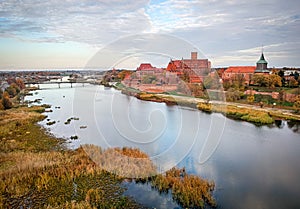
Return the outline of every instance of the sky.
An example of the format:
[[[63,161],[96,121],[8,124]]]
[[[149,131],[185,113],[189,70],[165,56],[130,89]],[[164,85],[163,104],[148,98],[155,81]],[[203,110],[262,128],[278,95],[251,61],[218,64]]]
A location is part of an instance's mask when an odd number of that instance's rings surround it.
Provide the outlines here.
[[[134,69],[142,62],[149,62],[158,67],[165,67],[170,59],[190,58],[190,51],[199,51],[199,57],[209,59],[214,67],[221,67],[243,65],[254,66],[260,56],[262,48],[269,67],[300,67],[300,0],[294,0],[162,0],[100,0],[96,1],[84,0],[49,0],[45,1],[31,0],[0,0],[0,69],[93,68],[105,69],[113,67]]]

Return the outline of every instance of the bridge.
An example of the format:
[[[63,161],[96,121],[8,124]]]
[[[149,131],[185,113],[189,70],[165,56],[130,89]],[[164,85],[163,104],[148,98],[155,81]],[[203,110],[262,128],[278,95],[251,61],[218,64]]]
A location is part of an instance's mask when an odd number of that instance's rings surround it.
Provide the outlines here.
[[[84,84],[88,83],[89,84],[96,84],[96,79],[95,81],[79,80],[60,81],[41,80],[38,80],[34,81],[27,81],[23,83],[26,85],[38,85],[39,88],[39,84],[58,84],[58,88],[60,88],[60,85],[63,84],[70,84],[70,87],[73,88],[73,84],[80,83],[81,83],[83,87],[84,85]]]

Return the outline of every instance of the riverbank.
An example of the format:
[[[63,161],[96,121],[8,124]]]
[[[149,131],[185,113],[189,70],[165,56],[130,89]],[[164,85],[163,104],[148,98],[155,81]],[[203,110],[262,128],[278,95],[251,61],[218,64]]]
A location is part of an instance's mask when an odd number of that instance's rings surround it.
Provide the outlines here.
[[[98,166],[91,160],[82,147],[75,150],[69,150],[63,147],[64,141],[49,135],[39,126],[35,123],[45,118],[41,113],[46,109],[43,107],[20,107],[0,112],[1,116],[0,125],[0,151],[1,155],[0,168],[0,208],[18,208],[22,207],[29,208],[91,208],[95,207],[108,208],[144,208],[130,198],[123,195],[125,188],[121,186],[122,178],[114,174],[108,172]]]
[[[129,88],[118,86],[117,89],[121,90],[122,93],[127,95],[134,96],[139,99],[148,101],[159,102],[163,102],[169,105],[178,105],[185,106],[201,110],[202,111],[210,113],[221,113],[227,117],[235,119],[249,122],[254,123],[258,125],[262,125],[273,124],[277,120],[287,120],[300,121],[300,115],[290,112],[292,111],[275,108],[262,108],[257,106],[245,104],[235,103],[223,101],[209,101],[204,99],[179,95],[161,94],[142,92]]]
[[[94,145],[85,145],[75,150],[65,148],[65,140],[56,138],[48,134],[46,129],[40,127],[35,123],[46,118],[42,113],[51,106],[44,105],[28,107],[21,106],[0,112],[0,157],[0,208],[18,208],[22,207],[41,208],[146,208],[130,197],[124,195],[125,188],[122,182],[128,178],[153,183],[153,188],[159,190],[170,178],[166,177],[164,181],[157,181],[164,176],[156,174],[156,168],[146,154],[137,149],[129,148],[112,148],[105,150]],[[171,187],[173,191],[180,191],[173,194],[174,200],[183,207],[195,206],[202,208],[205,204],[216,205],[212,195],[214,183],[186,173],[184,176],[173,176],[171,180],[173,183],[176,179],[177,190]],[[190,187],[191,181],[198,181],[197,186]],[[192,195],[198,188],[202,191],[196,195]]]

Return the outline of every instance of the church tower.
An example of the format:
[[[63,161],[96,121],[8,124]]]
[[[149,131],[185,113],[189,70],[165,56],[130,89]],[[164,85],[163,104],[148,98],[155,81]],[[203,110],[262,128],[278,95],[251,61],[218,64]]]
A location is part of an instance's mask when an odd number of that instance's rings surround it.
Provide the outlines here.
[[[263,50],[260,58],[257,62],[256,64],[256,68],[255,73],[269,73],[269,70],[267,68],[267,64],[268,64],[264,57]]]

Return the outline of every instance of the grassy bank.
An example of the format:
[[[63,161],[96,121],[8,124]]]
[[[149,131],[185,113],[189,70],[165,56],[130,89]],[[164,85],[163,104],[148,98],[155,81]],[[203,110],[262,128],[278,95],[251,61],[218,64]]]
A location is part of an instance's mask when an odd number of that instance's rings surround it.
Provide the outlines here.
[[[122,195],[125,189],[120,184],[123,179],[115,174],[106,171],[91,160],[82,147],[76,150],[67,150],[62,147],[62,141],[47,134],[35,123],[45,117],[39,113],[45,109],[42,107],[33,107],[29,108],[21,107],[23,108],[12,109],[0,112],[1,117],[0,122],[1,127],[0,132],[0,191],[0,208],[18,208],[22,207],[29,208],[122,208],[143,208],[131,199]]]
[[[274,123],[274,120],[271,115],[267,112],[250,108],[238,106],[231,105],[217,104],[207,103],[203,103],[199,102],[197,106],[197,108],[203,111],[211,113],[212,112],[216,112],[221,113],[229,117],[230,118],[236,119],[263,125],[266,124],[270,124]]]
[[[141,100],[157,102],[163,102],[169,105],[178,105],[185,106],[198,109],[210,113],[214,112],[221,113],[230,118],[241,120],[261,125],[273,124],[275,120],[289,120],[300,121],[300,115],[289,113],[275,109],[268,108],[266,109],[263,108],[259,109],[255,106],[251,107],[250,105],[226,103],[227,102],[219,102],[221,103],[213,102],[208,102],[201,99],[190,97],[180,96],[165,94],[158,94],[143,92],[135,92],[135,94],[128,94],[136,97]],[[128,89],[122,89],[122,93],[126,93]]]

